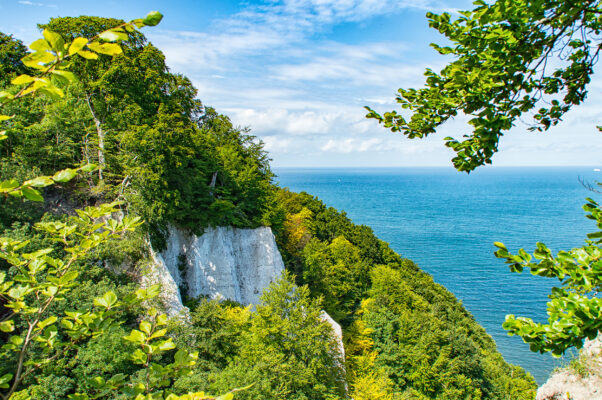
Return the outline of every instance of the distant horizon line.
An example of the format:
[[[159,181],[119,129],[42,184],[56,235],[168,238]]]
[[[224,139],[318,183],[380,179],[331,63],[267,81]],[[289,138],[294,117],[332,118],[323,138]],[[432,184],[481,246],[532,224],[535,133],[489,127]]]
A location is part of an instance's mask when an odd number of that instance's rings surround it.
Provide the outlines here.
[[[272,169],[379,169],[424,168],[439,168],[456,169],[450,165],[445,166],[443,165],[426,165],[424,166],[272,166]],[[476,170],[482,169],[503,168],[583,168],[602,169],[602,164],[597,165],[525,165],[503,166],[486,165],[478,167]]]

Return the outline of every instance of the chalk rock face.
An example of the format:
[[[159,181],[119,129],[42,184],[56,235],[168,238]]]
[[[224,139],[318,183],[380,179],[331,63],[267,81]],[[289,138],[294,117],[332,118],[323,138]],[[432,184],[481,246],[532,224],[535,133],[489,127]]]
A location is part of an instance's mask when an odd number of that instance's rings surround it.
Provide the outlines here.
[[[148,287],[159,283],[161,290],[159,297],[164,305],[166,314],[171,317],[184,316],[188,315],[188,309],[183,304],[181,297],[179,288],[168,269],[161,255],[151,251],[152,263],[142,277],[141,286]]]
[[[583,347],[580,352],[579,361],[582,370],[580,374],[570,368],[566,368],[551,375],[547,382],[538,389],[536,399],[539,400],[602,400],[602,336],[599,335],[595,340],[586,340]]]
[[[169,231],[166,250],[153,254],[155,267],[150,275],[163,275],[159,281],[165,289],[162,295],[169,315],[179,314],[183,308],[181,298],[184,293],[190,297],[207,296],[213,299],[223,298],[233,300],[245,305],[258,303],[263,290],[284,271],[284,265],[270,227],[247,229],[228,227],[207,228],[202,236],[191,235],[184,231],[171,227]],[[174,286],[179,289],[177,295],[172,290]]]
[[[325,311],[322,311],[320,317],[321,320],[327,323],[331,326],[335,338],[338,345],[338,350],[342,360],[346,359],[345,358],[345,351],[343,343],[343,334],[341,326]]]

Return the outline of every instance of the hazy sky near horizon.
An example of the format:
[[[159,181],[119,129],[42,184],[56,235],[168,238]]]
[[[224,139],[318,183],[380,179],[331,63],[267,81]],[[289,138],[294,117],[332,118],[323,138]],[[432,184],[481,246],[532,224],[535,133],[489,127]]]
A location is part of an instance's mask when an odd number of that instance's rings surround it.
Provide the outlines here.
[[[298,166],[306,167],[431,166],[449,165],[453,153],[444,147],[443,136],[461,137],[468,129],[462,117],[445,125],[438,134],[424,140],[410,140],[384,129],[373,120],[366,119],[363,106],[367,105],[384,112],[395,108],[395,94],[398,87],[418,87],[422,85],[424,68],[440,69],[447,60],[429,47],[429,43],[442,40],[434,30],[429,29],[425,15],[428,10],[439,12],[471,8],[471,2],[462,0],[300,0],[138,1],[36,0],[0,0],[0,31],[11,34],[28,44],[40,36],[36,24],[57,16],[95,15],[128,19],[144,16],[149,10],[159,10],[166,16],[159,26],[142,30],[153,43],[164,52],[171,70],[188,76],[199,90],[199,98],[206,104],[229,116],[236,125],[251,127],[252,133],[264,141],[275,167]],[[527,125],[520,125],[502,139],[499,154],[494,157],[494,166],[602,165],[602,135],[595,127],[602,123],[602,80],[594,77],[587,102],[569,113],[562,124],[543,134],[527,132]]]

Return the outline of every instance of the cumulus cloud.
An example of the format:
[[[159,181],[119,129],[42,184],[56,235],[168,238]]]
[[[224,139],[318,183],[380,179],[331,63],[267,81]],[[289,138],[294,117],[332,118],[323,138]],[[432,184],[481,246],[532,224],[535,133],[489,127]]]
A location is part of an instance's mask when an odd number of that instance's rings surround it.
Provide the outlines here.
[[[423,68],[440,69],[445,61],[441,59],[436,63],[421,58],[425,53],[416,53],[416,38],[408,37],[381,40],[337,42],[330,32],[337,24],[346,23],[355,26],[378,16],[398,13],[405,9],[450,11],[445,3],[428,0],[267,0],[257,5],[248,5],[236,14],[211,24],[205,32],[149,31],[150,40],[164,51],[171,69],[188,75],[199,90],[199,96],[206,103],[229,115],[236,125],[250,127],[253,134],[261,138],[277,165],[350,165],[357,163],[380,165],[447,165],[454,152],[443,146],[442,138],[449,135],[459,139],[471,130],[463,116],[445,124],[438,133],[424,140],[409,140],[385,130],[373,120],[366,120],[363,106],[367,105],[383,112],[398,108],[395,99],[397,87],[419,87],[424,83]],[[495,165],[529,164],[523,160],[541,160],[545,163],[554,163],[554,159],[569,163],[567,154],[589,154],[585,159],[592,160],[599,149],[582,145],[595,140],[595,124],[601,124],[602,113],[596,105],[602,98],[599,94],[602,81],[596,78],[592,83],[591,99],[567,115],[563,124],[544,136],[529,135],[523,125],[501,139],[500,154],[494,157]],[[557,157],[540,157],[544,151]]]

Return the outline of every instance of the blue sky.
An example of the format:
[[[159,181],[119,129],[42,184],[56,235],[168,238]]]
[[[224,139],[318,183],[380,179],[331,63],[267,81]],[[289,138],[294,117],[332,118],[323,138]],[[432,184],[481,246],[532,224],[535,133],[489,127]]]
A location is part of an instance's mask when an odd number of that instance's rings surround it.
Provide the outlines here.
[[[36,25],[56,16],[96,15],[126,19],[141,17],[151,10],[160,10],[166,17],[158,27],[143,30],[151,41],[165,53],[171,70],[189,76],[199,91],[199,98],[205,103],[230,116],[236,125],[251,127],[252,133],[264,141],[276,167],[297,166],[312,167],[381,166],[449,166],[452,153],[443,146],[442,137],[449,135],[459,137],[468,130],[462,117],[444,126],[439,133],[425,140],[410,140],[381,128],[374,120],[365,120],[364,104],[384,112],[395,108],[394,96],[398,87],[419,87],[423,82],[422,72],[426,66],[437,70],[447,61],[428,46],[430,42],[442,40],[435,31],[429,29],[425,15],[428,10],[442,12],[470,8],[470,2],[462,0],[360,0],[170,1],[142,1],[0,0],[0,31],[13,34],[27,44],[39,37]],[[501,141],[501,151],[494,159],[495,166],[542,165],[602,165],[602,136],[594,127],[602,121],[601,94],[602,80],[594,79],[587,102],[566,116],[564,123],[545,134],[529,133],[526,126],[518,126]]]

